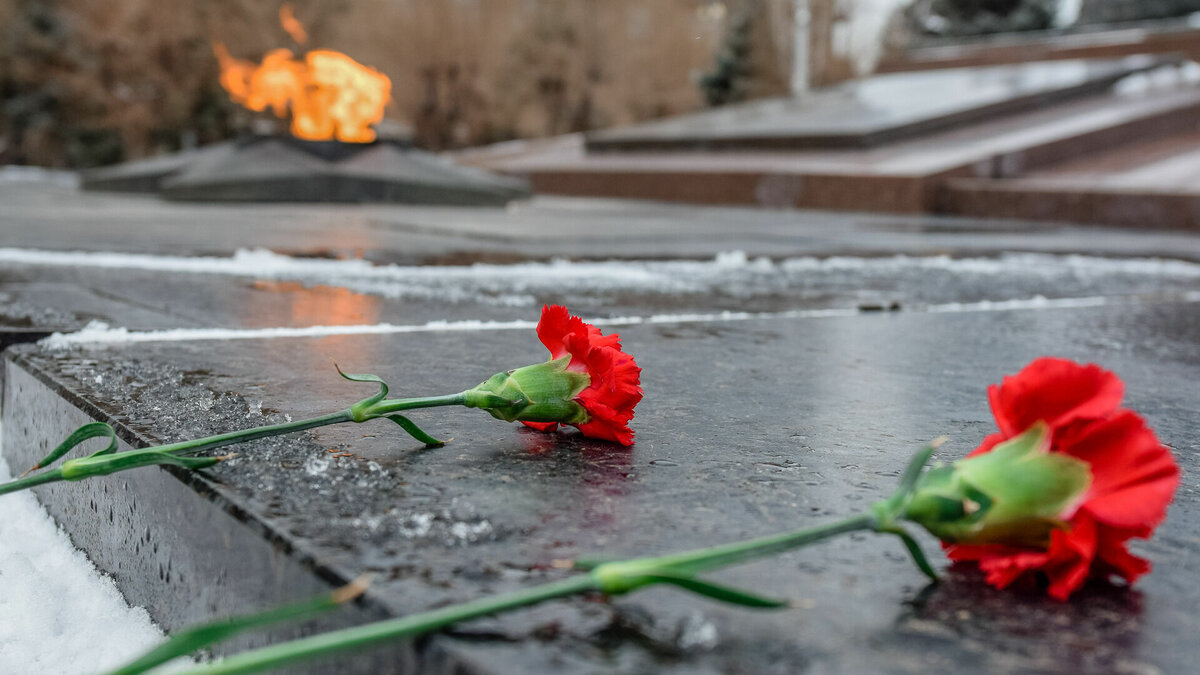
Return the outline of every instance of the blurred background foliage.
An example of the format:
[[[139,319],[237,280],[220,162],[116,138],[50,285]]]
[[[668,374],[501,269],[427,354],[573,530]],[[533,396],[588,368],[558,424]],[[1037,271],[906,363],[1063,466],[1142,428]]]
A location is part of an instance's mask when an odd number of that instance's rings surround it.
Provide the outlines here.
[[[903,49],[916,42],[1020,30],[1063,29],[1063,24],[1108,24],[1181,15],[1200,10],[1199,0],[651,0],[292,0],[295,16],[308,28],[309,42],[302,48],[279,26],[279,0],[0,0],[0,162],[80,168],[139,158],[223,139],[275,122],[233,105],[220,86],[212,44],[224,43],[235,57],[257,61],[271,48],[336,49],[388,75],[394,83],[385,128],[412,135],[418,145],[435,150],[580,131],[640,121],[738,101],[789,93],[796,8],[807,7],[809,84],[816,87],[868,73],[883,49]]]
[[[394,82],[388,120],[412,133],[421,146],[438,149],[585,130],[692,110],[705,104],[697,80],[713,66],[714,54],[725,38],[730,10],[760,14],[755,45],[745,53],[737,87],[744,97],[784,93],[788,55],[775,48],[781,36],[770,32],[771,17],[790,30],[789,0],[740,0],[733,2],[665,0],[293,0],[294,14],[308,28],[309,42],[299,48],[279,25],[277,0],[0,0],[0,162],[65,167],[95,166],[219,140],[250,129],[254,116],[231,103],[219,84],[212,43],[223,42],[234,56],[257,61],[271,48],[336,49],[387,74]]]

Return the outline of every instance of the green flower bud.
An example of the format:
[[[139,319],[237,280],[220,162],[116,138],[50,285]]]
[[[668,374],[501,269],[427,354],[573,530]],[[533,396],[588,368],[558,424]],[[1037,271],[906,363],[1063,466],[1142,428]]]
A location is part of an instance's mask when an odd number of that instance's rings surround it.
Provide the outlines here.
[[[590,420],[585,408],[573,399],[591,384],[589,374],[566,370],[571,359],[569,355],[561,358],[496,374],[476,387],[465,392],[465,406],[485,409],[496,418],[506,421],[519,421],[541,423],[557,422],[567,424],[584,424]]]
[[[994,447],[991,451],[931,470],[921,477],[905,510],[905,517],[921,525],[946,543],[995,544],[1044,548],[1048,545],[1051,531],[1062,527],[1082,500],[1091,483],[1092,477],[1088,463],[1065,454],[1049,452],[1050,433],[1046,423],[1038,422],[1020,435]]]

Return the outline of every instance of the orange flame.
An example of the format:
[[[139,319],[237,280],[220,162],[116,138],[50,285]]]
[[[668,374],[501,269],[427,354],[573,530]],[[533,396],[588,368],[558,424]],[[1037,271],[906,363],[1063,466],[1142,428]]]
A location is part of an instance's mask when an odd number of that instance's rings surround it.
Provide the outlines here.
[[[346,55],[332,50],[318,50],[306,53],[304,61],[297,60],[291,50],[284,48],[274,49],[265,55],[261,64],[234,58],[222,43],[214,44],[214,51],[220,67],[220,83],[234,101],[253,111],[262,112],[269,107],[277,117],[284,118],[291,113],[291,133],[296,137],[309,140],[339,140],[344,142],[363,143],[374,141],[376,135],[371,126],[382,120],[384,108],[390,100],[391,80],[373,68],[363,65]],[[306,37],[300,24],[291,14],[290,6],[285,5],[280,14],[284,27],[300,43]],[[288,25],[288,17],[300,32],[298,36]]]
[[[307,34],[305,29],[301,23],[295,18],[292,8],[290,4],[284,4],[280,7],[279,14],[280,24],[285,31],[299,44],[304,44],[307,40]]]

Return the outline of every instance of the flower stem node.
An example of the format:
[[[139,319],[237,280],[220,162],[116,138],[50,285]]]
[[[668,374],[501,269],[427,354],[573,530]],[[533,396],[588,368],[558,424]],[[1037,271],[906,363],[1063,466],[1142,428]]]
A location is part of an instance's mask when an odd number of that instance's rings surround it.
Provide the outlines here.
[[[541,423],[586,424],[590,419],[587,410],[574,399],[591,384],[589,374],[567,370],[571,356],[559,358],[497,374],[465,393],[465,406],[485,410],[498,419],[510,422],[517,421]]]
[[[631,560],[629,561],[614,561],[601,564],[594,568],[590,573],[597,585],[598,590],[607,595],[621,595],[655,582],[654,567],[648,567],[643,560]]]

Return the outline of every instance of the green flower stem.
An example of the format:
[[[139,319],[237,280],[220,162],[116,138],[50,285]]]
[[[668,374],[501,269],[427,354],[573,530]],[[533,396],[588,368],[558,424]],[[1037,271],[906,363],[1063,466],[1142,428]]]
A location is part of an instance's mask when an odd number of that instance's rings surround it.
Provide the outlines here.
[[[313,418],[225,433],[208,437],[147,448],[131,452],[158,452],[174,454],[187,454],[249,441],[343,422],[353,421],[349,409]],[[106,457],[114,457],[117,455],[110,455]]]
[[[787,602],[766,598],[695,577],[699,573],[785,552],[828,538],[857,531],[871,531],[899,536],[920,570],[936,581],[936,574],[912,536],[897,523],[905,518],[905,509],[912,500],[913,491],[931,455],[944,439],[938,439],[916,453],[902,476],[899,489],[891,498],[874,504],[868,513],[825,525],[698,550],[663,556],[617,561],[575,562],[575,568],[589,573],[524,590],[403,617],[325,633],[238,654],[213,664],[186,672],[196,674],[224,674],[257,672],[304,660],[431,632],[459,622],[567,596],[592,592],[619,595],[656,584],[672,585],[716,600],[754,608],[774,608],[788,606]]]
[[[865,514],[829,524],[783,534],[767,536],[720,546],[644,560],[657,566],[687,573],[694,573],[733,565],[799,548],[811,543],[846,533],[877,529],[875,515]]]
[[[0,495],[2,495],[34,487],[38,485],[55,482],[63,480],[61,473],[61,468],[39,474],[12,480],[8,482],[0,484]]]
[[[845,533],[875,529],[877,523],[873,515],[862,515],[827,525],[679,554],[598,564],[588,573],[528,589],[407,616],[324,633],[234,655],[214,664],[189,670],[185,674],[221,675],[257,672],[338,652],[375,645],[386,641],[420,635],[463,621],[535,604],[555,598],[592,592],[619,595],[647,586],[662,583],[674,585],[717,599],[755,607],[779,607],[787,604],[763,600],[743,592],[691,578],[695,572],[722,567],[776,554]]]
[[[395,415],[396,411],[452,405],[464,405],[466,400],[464,392],[454,395],[400,399],[368,400],[344,410],[308,419],[230,432],[202,438],[122,452],[102,452],[64,462],[61,468],[47,469],[39,473],[0,484],[0,495],[44,484],[62,481],[75,481],[144,466],[166,464],[192,469],[204,468],[218,462],[222,458],[190,456],[199,452],[262,438],[296,432],[323,426],[347,422],[359,422],[390,416],[410,433],[425,442],[436,441],[426,435],[404,418]]]
[[[182,675],[203,673],[209,675],[257,672],[337,652],[374,645],[391,640],[419,635],[470,619],[490,615],[556,598],[599,590],[591,575],[581,575],[546,584],[530,589],[473,601],[413,615],[324,633],[234,655],[214,664],[180,672]]]
[[[466,405],[466,392],[461,392],[456,394],[442,396],[402,399],[386,399],[374,404],[368,408],[369,414],[381,416],[405,410],[433,407],[457,405]]]
[[[137,675],[153,669],[160,665],[213,644],[226,640],[249,630],[285,622],[293,622],[308,619],[337,608],[362,594],[369,583],[369,576],[360,578],[331,592],[301,602],[283,606],[255,614],[216,621],[182,630],[172,635],[168,639],[131,662],[110,672],[109,675]]]
[[[916,453],[902,476],[899,489],[891,498],[874,504],[868,513],[825,525],[698,550],[663,556],[594,563],[576,561],[575,568],[589,573],[519,591],[407,616],[319,634],[237,654],[214,664],[186,671],[195,674],[224,674],[257,672],[338,652],[376,645],[385,641],[424,634],[458,622],[494,614],[556,598],[592,592],[619,595],[656,584],[667,584],[724,602],[757,608],[785,607],[789,603],[762,597],[695,577],[699,573],[785,552],[828,538],[857,531],[869,531],[897,535],[921,570],[936,581],[936,574],[909,533],[900,526],[924,467],[942,438]],[[256,623],[259,619],[243,617],[237,625]],[[380,402],[368,399],[358,410]],[[144,656],[135,663],[147,663],[150,657]],[[144,670],[124,670],[131,675]],[[270,610],[260,616],[274,616]]]

